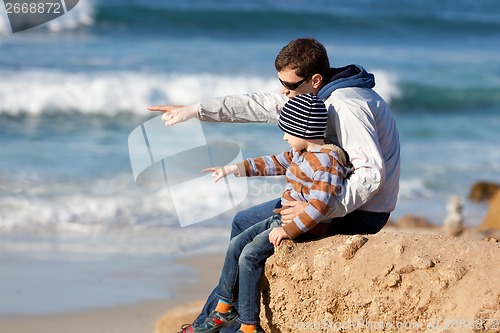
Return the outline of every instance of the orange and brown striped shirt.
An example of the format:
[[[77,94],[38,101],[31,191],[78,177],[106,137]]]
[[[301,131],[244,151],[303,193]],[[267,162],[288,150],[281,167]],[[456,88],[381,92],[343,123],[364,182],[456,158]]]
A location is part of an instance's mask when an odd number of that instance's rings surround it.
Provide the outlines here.
[[[299,152],[287,151],[281,154],[245,159],[244,164],[246,176],[267,176],[286,175],[287,185],[281,197],[282,203],[292,201],[303,201],[308,203],[305,210],[290,223],[282,226],[292,240],[299,235],[312,229],[323,221],[328,223],[327,217],[335,207],[336,196],[344,190],[345,180],[352,170],[346,167],[347,163],[344,154],[340,148],[332,145],[328,145],[316,150]]]

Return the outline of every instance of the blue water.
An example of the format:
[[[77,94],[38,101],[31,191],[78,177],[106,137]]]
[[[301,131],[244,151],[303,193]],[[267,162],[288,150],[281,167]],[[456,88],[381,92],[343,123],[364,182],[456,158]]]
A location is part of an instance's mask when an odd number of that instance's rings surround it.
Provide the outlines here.
[[[439,225],[446,214],[445,205],[452,195],[464,197],[466,224],[478,225],[485,211],[485,205],[466,201],[471,184],[479,179],[500,182],[500,64],[500,2],[492,0],[423,1],[345,1],[319,0],[301,1],[263,0],[250,2],[213,0],[169,1],[82,0],[71,12],[45,25],[15,34],[11,32],[4,10],[0,5],[0,232],[4,252],[20,252],[26,255],[33,252],[86,253],[88,241],[92,240],[92,251],[112,256],[126,252],[150,254],[175,254],[224,248],[233,211],[209,222],[185,228],[179,226],[171,199],[164,191],[148,191],[135,186],[126,139],[133,129],[157,115],[146,110],[149,104],[189,104],[216,96],[257,91],[274,91],[280,88],[273,65],[276,54],[291,39],[310,36],[318,38],[328,49],[333,67],[357,62],[376,75],[376,90],[389,102],[396,117],[401,137],[402,166],[400,198],[393,218],[409,213],[423,215]],[[285,148],[275,125],[204,124],[206,133],[221,139],[229,138],[240,146],[244,157],[278,152]],[[64,247],[39,247],[23,241],[22,251],[11,235],[20,235],[40,235],[50,243],[55,234]],[[260,191],[252,184],[248,199],[239,209],[278,196],[279,186]]]

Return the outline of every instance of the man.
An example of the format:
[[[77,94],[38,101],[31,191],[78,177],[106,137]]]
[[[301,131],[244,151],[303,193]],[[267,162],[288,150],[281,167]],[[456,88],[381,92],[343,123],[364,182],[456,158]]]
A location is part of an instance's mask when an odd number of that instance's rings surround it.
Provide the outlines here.
[[[399,187],[400,165],[399,136],[392,113],[383,99],[371,89],[375,86],[374,76],[364,70],[361,66],[351,65],[341,68],[330,68],[327,52],[322,44],[311,38],[293,40],[282,49],[275,60],[275,67],[283,87],[280,94],[267,93],[229,96],[210,100],[186,107],[172,106],[156,106],[147,109],[166,113],[162,117],[168,126],[196,117],[202,120],[228,122],[276,122],[281,109],[288,99],[304,93],[312,93],[324,101],[328,110],[328,124],[325,136],[326,141],[339,145],[346,151],[354,169],[352,175],[347,179],[344,191],[340,194],[338,203],[330,216],[332,220],[328,227],[328,234],[356,234],[376,233],[385,225],[396,204]],[[278,200],[274,200],[238,213],[233,220],[231,239],[255,223],[271,216]],[[294,220],[305,208],[305,203],[298,201],[289,203],[281,212],[283,224],[287,224]],[[215,307],[216,300],[212,293],[208,299],[203,311],[192,326],[183,329],[182,332],[194,332],[197,324],[204,321],[206,317]],[[234,330],[225,329],[220,332],[234,332]]]
[[[206,318],[205,322],[193,330],[198,333],[212,333],[233,325],[236,321],[242,325],[236,333],[265,333],[260,326],[261,285],[264,274],[264,265],[267,258],[274,254],[274,248],[280,244],[283,239],[305,240],[312,239],[327,235],[327,226],[331,219],[326,218],[326,223],[321,223],[329,214],[338,193],[342,192],[343,182],[350,172],[345,154],[340,147],[331,144],[325,145],[324,136],[327,125],[327,111],[323,101],[311,94],[302,94],[291,99],[284,105],[279,117],[279,127],[284,133],[283,139],[290,145],[290,149],[280,154],[252,158],[230,165],[211,167],[203,171],[211,172],[216,182],[230,175],[251,177],[256,176],[286,176],[287,184],[281,196],[281,202],[298,201],[307,202],[307,209],[297,217],[297,221],[282,225],[279,211],[269,218],[256,223],[232,239],[228,247],[217,290],[218,303],[214,311]],[[234,301],[238,301],[238,311],[233,306]]]

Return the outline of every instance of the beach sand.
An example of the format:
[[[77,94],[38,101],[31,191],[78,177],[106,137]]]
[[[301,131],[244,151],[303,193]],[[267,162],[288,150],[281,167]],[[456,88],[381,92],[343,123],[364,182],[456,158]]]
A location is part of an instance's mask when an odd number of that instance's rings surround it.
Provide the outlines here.
[[[0,318],[0,332],[5,333],[90,333],[149,333],[153,332],[157,321],[167,310],[182,305],[186,306],[186,317],[173,318],[172,327],[172,332],[176,331],[186,320],[194,318],[202,305],[201,300],[206,298],[218,280],[224,257],[222,253],[192,257],[180,259],[178,263],[190,266],[198,270],[199,278],[197,282],[182,285],[172,298],[165,300],[146,301],[135,304],[50,315],[36,316],[26,315]]]

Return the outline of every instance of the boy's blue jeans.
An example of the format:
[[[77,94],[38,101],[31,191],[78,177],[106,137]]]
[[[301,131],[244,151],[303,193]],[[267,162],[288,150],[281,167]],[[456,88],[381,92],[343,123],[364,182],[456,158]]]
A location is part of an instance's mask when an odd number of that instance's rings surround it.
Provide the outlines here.
[[[380,231],[387,221],[389,217],[389,213],[377,213],[361,211],[355,211],[341,218],[333,219],[329,226],[329,234],[333,235],[338,234],[372,234]],[[276,214],[272,211],[280,205],[280,199],[275,199],[239,212],[235,216],[233,220],[231,234],[231,239],[258,222],[259,222]],[[193,323],[195,327],[203,322],[215,308],[219,299],[216,295],[217,289],[216,287],[208,297],[202,311]],[[222,329],[220,333],[235,333],[238,329],[239,325],[234,325],[231,327]],[[238,303],[234,306],[238,309]]]
[[[234,237],[229,244],[219,283],[216,289],[216,297],[228,303],[234,303],[239,300],[238,304],[239,322],[247,324],[258,325],[259,321],[261,288],[262,279],[264,274],[264,264],[267,258],[271,256],[274,252],[274,246],[269,241],[269,235],[272,229],[281,225],[281,215],[274,215],[255,224]]]

